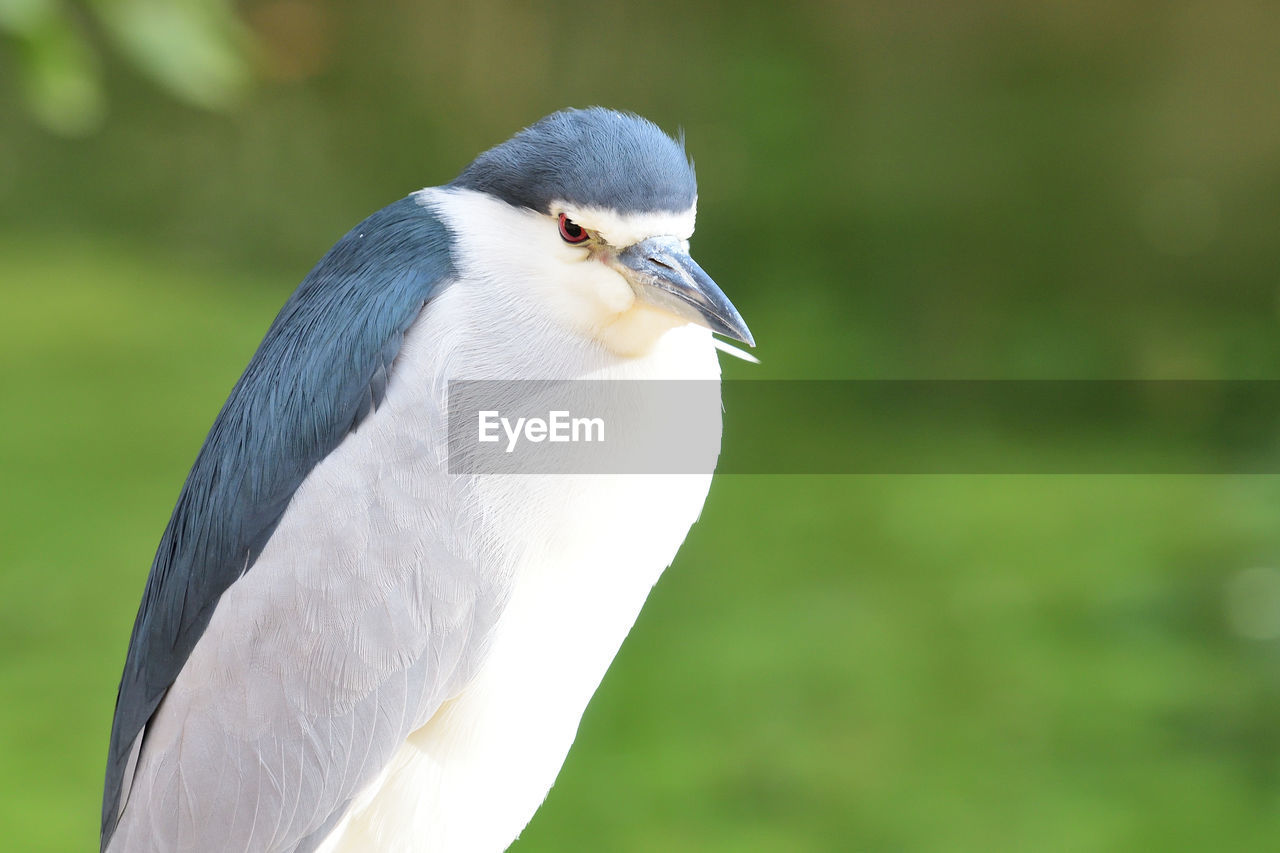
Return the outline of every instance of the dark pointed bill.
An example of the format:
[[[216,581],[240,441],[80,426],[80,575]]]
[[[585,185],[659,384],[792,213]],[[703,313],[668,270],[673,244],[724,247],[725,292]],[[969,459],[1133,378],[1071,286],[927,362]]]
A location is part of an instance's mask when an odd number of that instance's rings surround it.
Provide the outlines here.
[[[705,326],[716,332],[754,347],[754,340],[744,320],[725,294],[685,250],[681,241],[673,237],[655,237],[637,243],[622,251],[617,258],[641,299]]]

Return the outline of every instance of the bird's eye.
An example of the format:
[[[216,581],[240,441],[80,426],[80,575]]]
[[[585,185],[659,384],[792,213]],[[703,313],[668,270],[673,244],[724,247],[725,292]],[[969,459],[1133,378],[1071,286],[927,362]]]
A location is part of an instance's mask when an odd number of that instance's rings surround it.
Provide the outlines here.
[[[572,244],[580,244],[588,240],[590,236],[586,230],[577,224],[567,218],[567,214],[561,213],[559,216],[559,231],[560,235],[565,242]]]

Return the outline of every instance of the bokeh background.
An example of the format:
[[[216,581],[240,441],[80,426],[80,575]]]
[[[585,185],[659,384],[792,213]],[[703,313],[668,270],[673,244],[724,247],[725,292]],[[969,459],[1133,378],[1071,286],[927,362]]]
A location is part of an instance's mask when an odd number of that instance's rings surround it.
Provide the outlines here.
[[[0,0],[0,828],[10,851],[93,850],[114,690],[149,562],[181,482],[215,413],[280,304],[322,252],[361,217],[421,186],[447,182],[478,152],[555,108],[596,103],[637,111],[687,135],[702,193],[695,251],[751,322],[763,364],[726,363],[726,376],[749,378],[1276,378],[1280,355],[1280,6],[1267,0],[869,2],[435,3],[340,0]],[[884,851],[1273,850],[1280,835],[1280,485],[1270,476],[1085,476],[1069,472],[1037,476],[721,476],[675,567],[663,578],[590,709],[556,788],[513,850]],[[841,441],[837,413],[795,441]],[[728,416],[729,441],[756,428]],[[1081,437],[1109,453],[1106,434]]]

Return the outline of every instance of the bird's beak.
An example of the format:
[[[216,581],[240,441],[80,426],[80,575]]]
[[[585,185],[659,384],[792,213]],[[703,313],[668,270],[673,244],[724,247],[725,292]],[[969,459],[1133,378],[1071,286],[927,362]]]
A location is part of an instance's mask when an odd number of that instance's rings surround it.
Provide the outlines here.
[[[634,244],[618,254],[615,258],[640,299],[724,335],[754,347],[754,340],[744,320],[725,294],[685,250],[681,241],[673,237],[654,237]]]

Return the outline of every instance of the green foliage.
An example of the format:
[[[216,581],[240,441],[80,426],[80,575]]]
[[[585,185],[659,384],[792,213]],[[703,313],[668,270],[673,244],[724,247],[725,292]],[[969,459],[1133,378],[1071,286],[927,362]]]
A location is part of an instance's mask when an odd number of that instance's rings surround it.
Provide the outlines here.
[[[54,0],[0,0],[0,33],[6,34],[14,48],[25,103],[35,118],[50,130],[69,135],[86,132],[98,126],[103,116],[104,100],[96,58],[79,24]]]
[[[194,105],[212,109],[226,108],[235,102],[248,83],[247,36],[228,0],[90,0],[82,5],[59,0],[0,0],[0,32],[12,45],[25,103],[33,116],[51,132],[77,136],[99,128],[107,110],[98,46],[89,33],[97,32],[133,66],[177,98]]]

